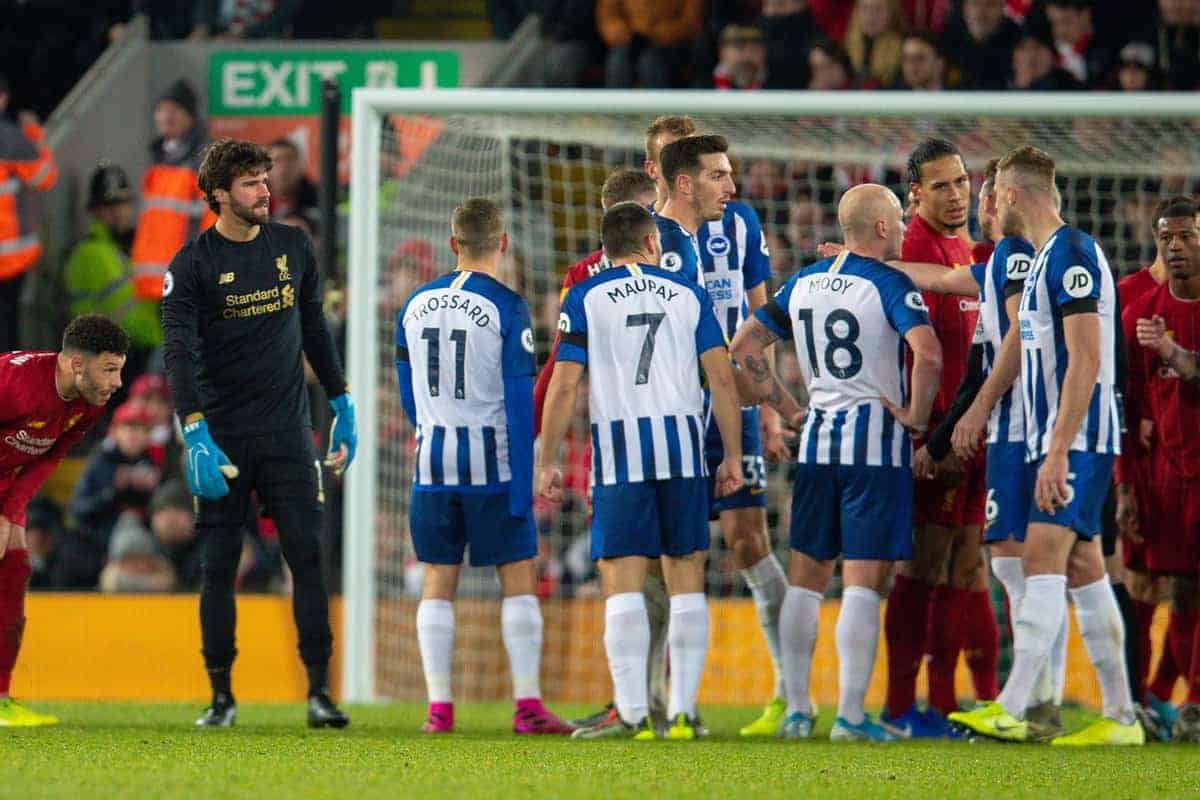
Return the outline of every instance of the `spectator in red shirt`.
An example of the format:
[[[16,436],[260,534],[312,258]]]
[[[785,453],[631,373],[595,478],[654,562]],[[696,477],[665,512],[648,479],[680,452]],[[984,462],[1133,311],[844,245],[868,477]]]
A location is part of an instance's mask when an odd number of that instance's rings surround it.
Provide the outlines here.
[[[11,675],[19,651],[24,625],[24,597],[31,568],[25,537],[26,506],[65,455],[103,413],[103,408],[121,384],[121,372],[129,346],[128,336],[117,323],[95,314],[77,317],[65,330],[61,352],[17,352],[0,355],[0,498],[0,722],[8,726],[56,725],[57,718],[31,711],[12,701],[9,695]]]

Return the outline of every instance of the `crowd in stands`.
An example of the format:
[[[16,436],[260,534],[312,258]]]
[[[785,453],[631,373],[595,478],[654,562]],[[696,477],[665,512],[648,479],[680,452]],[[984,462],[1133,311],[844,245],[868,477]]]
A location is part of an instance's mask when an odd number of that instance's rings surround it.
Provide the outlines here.
[[[662,88],[774,89],[995,90],[1195,90],[1200,82],[1200,5],[1194,0],[1159,0],[1143,3],[1104,0],[700,0],[545,0],[542,16],[543,34],[550,42],[544,77],[548,85]]]

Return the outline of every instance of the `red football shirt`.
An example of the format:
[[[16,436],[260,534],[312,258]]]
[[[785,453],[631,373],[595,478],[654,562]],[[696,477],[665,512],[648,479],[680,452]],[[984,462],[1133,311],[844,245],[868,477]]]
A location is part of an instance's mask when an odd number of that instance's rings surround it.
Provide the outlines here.
[[[1191,351],[1200,350],[1200,300],[1181,300],[1172,293],[1168,281],[1136,299],[1122,314],[1129,357],[1128,393],[1138,398],[1139,417],[1128,418],[1128,426],[1134,429],[1142,418],[1153,422],[1152,450],[1149,462],[1153,465],[1151,477],[1159,483],[1172,478],[1194,479],[1200,476],[1200,437],[1195,436],[1200,427],[1200,385],[1185,381],[1154,352],[1139,345],[1136,338],[1136,322],[1139,318],[1148,319],[1156,315],[1164,319],[1168,335],[1180,346]]]
[[[56,352],[16,351],[0,355],[0,459],[0,513],[17,525],[24,526],[26,506],[65,455],[103,413],[103,406],[93,406],[81,398],[66,402],[59,397],[55,383]]]
[[[1120,279],[1117,284],[1117,291],[1122,309],[1127,309],[1142,296],[1156,289],[1160,284],[1153,276],[1149,264],[1141,269]]]
[[[1115,477],[1118,483],[1129,483],[1136,479],[1136,463],[1144,459],[1147,454],[1140,442],[1138,432],[1141,419],[1146,418],[1143,411],[1144,387],[1131,375],[1123,392],[1125,431],[1122,438],[1122,456],[1117,460]],[[1141,349],[1136,340],[1136,317],[1126,324],[1126,312],[1145,296],[1160,286],[1148,265],[1120,280],[1116,284],[1122,316],[1123,335],[1131,354],[1131,372],[1134,366],[1132,356]]]
[[[972,296],[926,294],[925,299],[931,321],[943,350],[943,370],[937,395],[934,402],[931,423],[935,424],[948,412],[959,385],[965,376],[968,355],[974,335],[978,317],[978,297]],[[918,214],[907,227],[902,246],[901,258],[905,261],[942,264],[949,268],[969,267],[974,262],[970,245],[960,236],[944,236],[935,230]]]
[[[602,251],[598,249],[570,267],[564,280],[560,293],[560,307],[570,288],[597,274],[609,265]],[[559,337],[556,333],[548,359],[539,373],[534,390],[535,436],[540,435],[540,430],[545,396],[556,359]]]
[[[992,241],[984,240],[975,243],[971,250],[972,254],[972,264],[984,264],[988,261],[994,250],[995,245]]]

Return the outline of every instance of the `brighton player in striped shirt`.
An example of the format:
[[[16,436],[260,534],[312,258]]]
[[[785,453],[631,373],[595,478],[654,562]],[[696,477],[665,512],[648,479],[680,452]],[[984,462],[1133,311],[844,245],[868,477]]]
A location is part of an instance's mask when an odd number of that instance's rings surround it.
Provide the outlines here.
[[[538,468],[538,491],[551,502],[562,499],[562,475],[556,464],[585,368],[589,374],[593,464],[592,557],[598,560],[606,601],[605,646],[613,679],[618,717],[575,732],[577,738],[629,736],[643,741],[657,736],[649,717],[647,681],[650,629],[642,592],[649,560],[660,558],[670,599],[669,641],[671,660],[668,738],[689,740],[696,737],[695,704],[708,647],[708,613],[704,589],[704,565],[708,543],[708,470],[703,454],[703,395],[697,363],[703,369],[712,393],[712,407],[728,450],[715,478],[720,495],[741,487],[740,413],[724,338],[703,288],[657,266],[661,255],[660,237],[649,211],[633,203],[621,203],[607,210],[602,223],[602,239],[611,267],[569,291],[560,317],[561,345],[546,400]]]
[[[695,241],[668,246],[671,241],[681,239],[680,227],[671,228],[671,217],[681,218],[687,211],[680,208],[684,203],[664,174],[664,149],[681,139],[695,134],[695,123],[687,116],[660,116],[646,130],[646,172],[654,176],[659,189],[660,230],[664,231],[664,251],[699,252],[697,280],[709,291],[717,318],[730,340],[747,316],[766,304],[771,259],[756,211],[722,193],[723,213],[715,219],[716,205],[707,208],[700,191],[692,194]],[[779,464],[790,456],[785,431],[777,413],[768,406],[749,406],[742,409],[743,488],[730,496],[713,499],[709,518],[717,519],[735,564],[750,588],[774,669],[774,692],[759,718],[739,730],[742,736],[771,736],[779,733],[786,707],[780,661],[778,619],[787,583],[782,567],[771,551],[766,512],[766,474],[764,460]],[[710,419],[706,436],[706,456],[711,471],[724,456],[715,422]]]
[[[1020,217],[1009,217],[1008,228],[1001,229],[996,218],[995,174],[999,158],[989,162],[979,196],[980,227],[996,241],[988,260],[965,269],[949,270],[938,264],[894,262],[922,291],[959,296],[978,294],[979,318],[966,375],[947,414],[914,457],[914,472],[918,478],[933,476],[952,449],[964,463],[973,460],[986,427],[986,475],[987,497],[984,542],[988,545],[993,572],[1005,588],[1014,615],[1024,597],[1024,576],[1021,563],[1029,510],[1024,468],[1026,455],[1024,411],[1017,380],[1020,370],[1020,337],[1015,322],[1025,279],[1031,268],[1035,249],[1027,239]],[[1039,675],[1025,719],[1030,728],[1030,738],[1045,741],[1063,733],[1060,714],[1068,632],[1064,617],[1049,659]]]
[[[999,162],[996,180],[997,209],[1003,229],[1018,219],[1037,251],[1020,300],[1021,376],[1027,443],[1026,485],[1031,501],[1023,558],[1026,591],[1014,625],[1015,661],[999,699],[971,711],[951,713],[950,720],[988,737],[1018,741],[1030,739],[1030,729],[1023,717],[1035,685],[1066,615],[1066,588],[1070,587],[1080,631],[1099,678],[1104,717],[1078,733],[1051,740],[1056,745],[1143,745],[1145,734],[1135,716],[1125,660],[1123,625],[1099,547],[1102,508],[1111,483],[1114,457],[1119,453],[1121,433],[1116,361],[1119,332],[1115,284],[1105,256],[1092,237],[1064,223],[1057,208],[1054,161],[1042,151],[1028,146],[1013,150]]]
[[[568,734],[572,729],[542,705],[539,680],[543,622],[536,595],[535,555],[537,544],[532,511],[534,342],[526,301],[495,278],[508,241],[500,209],[491,199],[471,198],[454,210],[449,246],[459,259],[455,270],[417,289],[397,315],[396,364],[403,408],[418,432],[409,522],[414,549],[425,570],[422,598],[417,611],[416,627],[429,698],[429,714],[423,730],[428,733],[451,732],[454,721],[451,681],[454,628],[453,600],[466,546],[473,566],[496,565],[502,589],[501,634],[509,658],[516,707],[513,720],[514,733]]]
[[[738,332],[732,347],[744,393],[774,406],[787,420],[795,420],[797,404],[772,371],[764,350],[778,339],[793,337],[811,403],[800,427],[798,467],[793,495],[787,592],[781,610],[780,629],[788,714],[780,735],[794,739],[810,738],[814,721],[808,690],[821,601],[839,555],[843,558],[844,593],[836,634],[839,663],[839,706],[831,737],[834,741],[890,741],[896,738],[866,714],[863,705],[878,647],[880,598],[895,563],[912,556],[912,435],[926,428],[940,377],[942,352],[930,322],[923,297],[907,276],[881,262],[898,255],[904,230],[900,203],[890,189],[869,183],[849,190],[839,202],[838,219],[848,248],[834,258],[819,261],[793,276]],[[913,356],[911,393],[906,385],[906,343]]]

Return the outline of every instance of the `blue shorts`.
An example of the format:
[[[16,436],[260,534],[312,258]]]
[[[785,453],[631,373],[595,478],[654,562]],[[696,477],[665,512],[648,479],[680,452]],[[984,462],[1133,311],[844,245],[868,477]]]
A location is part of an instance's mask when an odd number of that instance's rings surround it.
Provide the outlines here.
[[[425,563],[440,564],[462,564],[465,547],[470,546],[470,562],[472,566],[500,565],[533,558],[537,550],[537,537],[532,515],[520,518],[510,516],[508,508],[508,491],[478,492],[413,490],[409,513],[410,532],[418,560]]]
[[[913,528],[913,479],[911,469],[898,467],[827,465],[802,463],[797,465],[797,475],[793,491],[790,547],[818,561],[830,561],[841,555],[848,560],[900,561],[911,559]]]
[[[663,555],[678,557],[709,549],[708,501],[709,497],[708,480],[703,476],[594,486],[592,490],[592,518],[591,555],[594,560],[630,556],[657,558]]]
[[[984,539],[986,544],[1010,540],[1023,543],[1025,538],[1031,499],[1026,473],[1026,446],[1024,442],[1000,442],[987,445],[986,483],[987,487],[986,516]]]
[[[713,494],[715,475],[725,454],[715,417],[710,414],[710,420],[706,431],[705,446],[706,458],[710,479],[710,505],[709,518],[715,520],[724,511],[741,508],[767,508],[767,483],[759,424],[759,411],[757,407],[742,408],[742,466],[744,486],[735,493],[718,499]]]
[[[1037,462],[1026,464],[1026,479],[1029,502],[1029,521],[1061,526],[1069,529],[1082,539],[1089,540],[1101,532],[1104,505],[1111,485],[1114,457],[1108,454],[1071,451],[1068,456],[1068,482],[1071,489],[1067,508],[1057,508],[1053,514],[1047,514],[1036,507],[1035,490],[1037,473],[1044,459],[1040,458]]]

